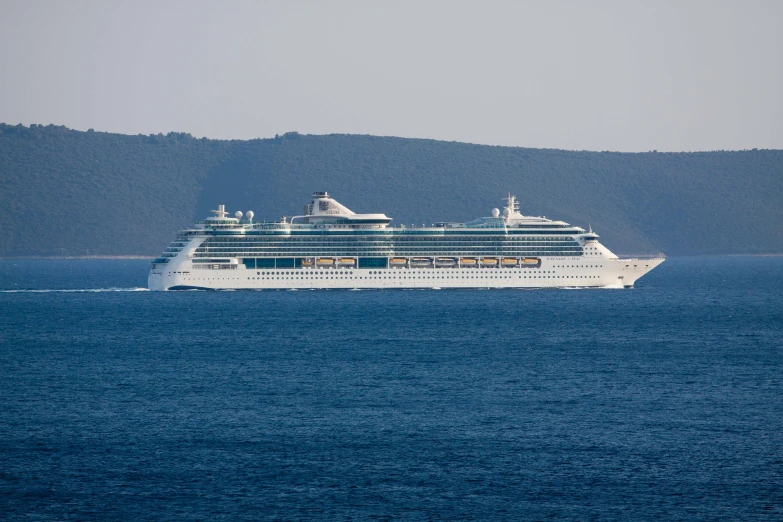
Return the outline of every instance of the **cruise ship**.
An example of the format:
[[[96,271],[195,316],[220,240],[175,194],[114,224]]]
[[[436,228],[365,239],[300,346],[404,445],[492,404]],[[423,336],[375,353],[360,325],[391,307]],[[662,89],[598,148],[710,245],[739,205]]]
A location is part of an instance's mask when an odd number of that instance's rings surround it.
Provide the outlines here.
[[[301,215],[272,222],[253,222],[254,212],[236,212],[232,218],[221,204],[213,215],[180,232],[162,255],[152,261],[148,281],[149,290],[327,289],[446,288],[572,288],[579,287],[630,288],[642,276],[664,261],[663,257],[621,259],[601,244],[594,232],[564,222],[520,214],[516,198],[509,194],[504,209],[493,208],[491,215],[465,223],[443,222],[428,226],[393,226],[386,214],[358,214],[336,201],[326,192],[315,192]]]

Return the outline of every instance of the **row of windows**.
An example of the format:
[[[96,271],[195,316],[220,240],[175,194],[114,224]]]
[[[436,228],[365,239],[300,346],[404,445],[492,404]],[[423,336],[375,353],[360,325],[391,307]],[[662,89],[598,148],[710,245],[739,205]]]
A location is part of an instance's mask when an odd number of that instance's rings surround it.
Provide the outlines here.
[[[303,265],[303,258],[245,258],[240,261],[248,269],[297,269],[314,270],[319,272],[326,271],[353,271],[357,266],[345,266],[333,265],[329,266]],[[468,266],[436,267],[432,265],[404,267],[394,266],[390,269],[397,271],[413,270],[418,272],[422,270],[439,272],[443,271],[448,272],[466,270],[482,272],[495,272],[500,269],[506,272],[526,273],[540,270],[540,259],[538,264],[534,264],[519,266],[507,266],[497,265],[493,267],[484,265]],[[358,258],[358,268],[389,268],[388,258]],[[604,265],[556,265],[557,268],[600,268]],[[194,268],[202,266],[194,262]],[[549,273],[545,269],[542,273]],[[214,263],[206,266],[214,266]],[[230,265],[234,268],[238,265]]]
[[[353,268],[341,268],[334,271],[324,272],[320,270],[309,271],[306,273],[312,273],[319,276],[324,274],[331,276],[335,275],[339,277],[356,273]],[[553,270],[537,270],[505,269],[501,273],[510,274],[526,274],[530,273],[539,274],[558,274],[558,272]],[[256,272],[256,275],[260,276],[296,274],[286,270],[277,270],[265,269]],[[422,272],[417,269],[411,269],[411,273],[433,273],[437,276],[439,274],[449,275],[453,273],[451,269],[442,269],[431,272]],[[469,273],[490,274],[494,274],[499,272],[494,268],[483,268],[481,269],[471,269]],[[395,271],[381,270],[369,270],[368,275],[395,274]]]
[[[378,276],[334,277],[280,277],[274,278],[248,277],[247,279],[252,281],[273,280],[293,282],[339,280],[355,281],[366,280],[375,280],[380,281],[385,280],[391,283],[396,283],[405,281],[434,283],[460,280],[465,283],[473,283],[486,282],[488,279],[499,283],[503,280],[514,279],[521,281],[549,283],[558,282],[567,284],[588,284],[588,280],[600,285],[599,276],[519,276],[515,278],[511,276],[465,276],[410,276],[395,278]],[[185,277],[184,281],[215,281],[238,280],[238,277]]]
[[[435,247],[424,249],[399,248],[395,249],[385,248],[348,248],[326,247],[296,249],[290,247],[264,248],[258,247],[246,248],[216,247],[196,249],[194,253],[198,254],[231,257],[241,257],[238,252],[249,253],[242,257],[253,257],[252,253],[256,253],[255,257],[276,256],[283,256],[282,252],[291,252],[298,256],[312,256],[327,255],[334,252],[338,255],[349,252],[362,254],[367,253],[376,253],[380,255],[409,255],[416,256],[432,254],[443,255],[457,255],[464,253],[480,254],[484,253],[516,255],[524,255],[537,252],[548,253],[564,252],[581,253],[581,249],[577,247],[524,247],[520,248],[508,247],[467,247],[457,248]],[[169,254],[162,257],[173,257],[177,254]]]
[[[199,269],[206,270],[216,270],[237,269],[239,265],[231,264],[194,264],[192,269],[199,270]]]
[[[573,259],[577,259],[583,257],[577,252],[546,252],[536,251],[534,252],[485,252],[475,253],[471,252],[459,253],[456,255],[463,256],[468,256],[477,258],[489,256],[498,257],[555,257]],[[300,259],[313,257],[313,253],[291,252],[259,253],[249,252],[238,252],[234,253],[225,253],[222,255],[228,255],[232,257],[246,259],[276,259],[270,256],[281,256],[277,259],[286,258],[295,258]],[[315,258],[332,258],[349,257],[362,259],[368,257],[379,257],[385,259],[390,256],[385,252],[324,252],[326,253],[316,255]],[[204,253],[202,254],[194,254],[193,258],[194,262],[204,259],[210,259],[216,253]],[[422,253],[421,257],[433,257],[432,251],[426,253]],[[454,252],[449,252],[444,255],[453,256]],[[410,256],[410,254],[402,254],[411,257],[419,257],[421,256]]]
[[[182,231],[180,235],[196,235],[200,234],[221,235],[231,235],[242,234],[250,236],[273,236],[278,235],[317,236],[323,235],[380,236],[420,236],[424,235],[439,236],[496,235],[580,235],[585,232],[573,229],[567,230],[535,230],[495,227],[487,227],[491,230],[456,228],[434,228],[430,227],[418,228],[390,228],[368,227],[364,229],[349,229],[341,227],[336,229],[312,227],[307,226],[302,228],[295,225],[291,227],[266,227],[259,229],[248,229],[229,227],[219,229],[193,230]]]
[[[225,245],[206,244],[199,246],[196,250],[255,250],[260,251],[278,249],[305,250],[332,248],[330,249],[340,248],[356,250],[421,250],[436,249],[442,251],[452,249],[471,249],[488,248],[527,249],[550,247],[570,249],[581,249],[579,245],[548,243],[526,245],[504,244],[433,244],[411,245],[392,245],[388,244],[370,245],[330,244],[296,245],[284,243],[282,244],[253,244]]]
[[[432,243],[428,242],[416,244],[385,243],[369,244],[356,244],[337,242],[323,242],[307,244],[299,244],[286,242],[276,243],[204,243],[197,248],[244,250],[249,249],[265,249],[280,248],[302,250],[322,248],[379,249],[397,250],[404,249],[412,249],[419,250],[433,248],[437,249],[484,248],[533,248],[543,247],[582,248],[576,243],[562,243],[552,242],[530,243],[502,243],[498,242],[476,243]]]
[[[452,275],[428,275],[421,273],[422,274],[388,275],[368,275],[364,276],[356,275],[344,275],[342,276],[333,274],[305,275],[275,275],[255,276],[247,277],[248,280],[332,280],[336,279],[359,280],[428,280],[452,280],[499,279],[597,279],[601,276],[593,275],[536,275],[532,274],[528,275],[519,275],[515,276],[502,274],[481,276],[474,274]]]
[[[200,249],[195,251],[194,256],[199,257],[225,256],[230,257],[299,256],[303,257],[334,256],[424,256],[481,256],[485,255],[518,257],[523,256],[581,256],[581,249],[549,247],[517,249],[506,248],[484,249],[441,249],[415,250],[401,249],[394,251],[383,249],[347,249],[343,250],[321,249],[297,250],[253,249],[239,251],[230,249]]]
[[[367,237],[333,236],[299,237],[295,236],[285,237],[274,236],[266,237],[208,237],[205,241],[211,243],[231,243],[235,244],[281,242],[291,242],[322,243],[326,242],[347,243],[415,243],[446,242],[453,243],[476,242],[485,242],[492,241],[501,243],[510,242],[516,243],[521,242],[539,243],[543,241],[569,242],[576,243],[575,238],[557,237],[517,237],[499,236],[481,237],[473,236],[451,237],[436,236],[426,237]]]
[[[465,243],[424,242],[415,244],[395,243],[356,244],[352,243],[325,241],[306,244],[301,244],[289,242],[276,242],[260,243],[256,242],[224,243],[204,242],[198,247],[197,251],[211,250],[216,251],[236,250],[249,251],[260,251],[276,249],[284,249],[301,251],[331,248],[358,250],[378,249],[390,251],[415,250],[415,251],[430,250],[444,251],[449,250],[489,248],[496,249],[526,249],[548,247],[553,247],[567,249],[583,249],[580,245],[574,242],[550,242],[528,243],[497,242]]]

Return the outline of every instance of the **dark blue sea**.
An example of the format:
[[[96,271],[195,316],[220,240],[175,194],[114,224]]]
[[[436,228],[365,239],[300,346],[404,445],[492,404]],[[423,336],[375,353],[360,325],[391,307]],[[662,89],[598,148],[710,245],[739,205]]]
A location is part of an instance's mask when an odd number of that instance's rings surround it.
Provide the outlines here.
[[[782,520],[783,506],[783,257],[671,258],[628,290],[494,290],[187,292],[146,292],[147,261],[73,260],[0,260],[0,518],[22,520],[468,519],[473,520]]]

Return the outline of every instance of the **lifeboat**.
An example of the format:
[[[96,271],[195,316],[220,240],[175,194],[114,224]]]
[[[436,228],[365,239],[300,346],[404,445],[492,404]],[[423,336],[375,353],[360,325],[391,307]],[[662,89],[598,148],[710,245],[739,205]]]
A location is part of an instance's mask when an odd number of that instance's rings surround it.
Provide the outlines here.
[[[390,265],[393,266],[403,266],[407,265],[407,258],[391,258],[390,261]]]
[[[326,267],[335,265],[334,264],[334,259],[330,258],[318,258],[316,261],[316,265],[319,266],[326,266]]]
[[[304,267],[312,267],[313,265],[313,260],[311,259],[303,259],[301,262],[301,266]]]
[[[432,259],[430,258],[418,258],[416,257],[411,259],[410,263],[412,267],[424,267],[431,266],[432,264]]]
[[[501,262],[502,266],[516,266],[518,262],[518,258],[503,258]]]
[[[461,258],[459,263],[463,266],[475,266],[477,262],[478,261],[474,258]]]
[[[456,265],[457,261],[456,259],[452,258],[436,258],[435,263],[436,266],[441,267],[451,267]]]
[[[495,266],[498,264],[498,260],[495,258],[482,258],[481,260],[481,264],[485,266]]]
[[[341,266],[352,266],[356,263],[355,259],[351,258],[340,258],[337,263]]]
[[[522,261],[522,266],[532,267],[536,267],[540,266],[541,262],[542,261],[538,258],[523,258]]]

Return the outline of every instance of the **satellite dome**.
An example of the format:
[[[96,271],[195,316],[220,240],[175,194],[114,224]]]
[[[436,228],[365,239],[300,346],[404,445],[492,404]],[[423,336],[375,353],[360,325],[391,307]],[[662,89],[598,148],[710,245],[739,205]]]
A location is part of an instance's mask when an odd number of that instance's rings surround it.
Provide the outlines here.
[[[496,218],[499,217],[500,213],[500,210],[497,208],[493,208],[492,213],[492,217]]]
[[[244,214],[240,211],[237,211],[235,214],[235,218],[237,219],[241,219],[243,215]]]
[[[246,214],[247,219],[252,220],[254,216],[254,212],[252,210],[248,210]]]
[[[506,219],[507,218],[510,216],[511,212],[509,208],[508,207],[504,207],[503,211],[503,215]]]

